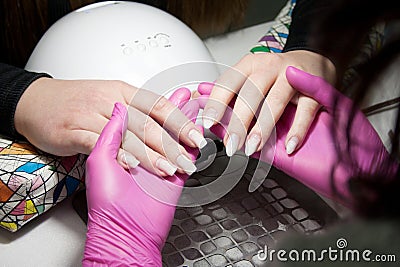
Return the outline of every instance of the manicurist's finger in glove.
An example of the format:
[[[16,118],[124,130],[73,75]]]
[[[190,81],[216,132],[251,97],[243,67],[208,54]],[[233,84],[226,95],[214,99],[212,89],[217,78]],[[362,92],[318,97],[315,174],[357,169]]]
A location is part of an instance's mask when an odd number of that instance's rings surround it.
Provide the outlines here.
[[[117,103],[109,122],[105,127],[87,161],[86,185],[88,208],[88,229],[83,261],[83,266],[111,266],[115,265],[134,266],[161,266],[161,252],[170,229],[174,214],[176,205],[181,193],[183,184],[189,176],[185,173],[162,177],[151,172],[140,165],[129,171],[124,169],[116,160],[121,143],[123,133],[126,129],[127,113],[124,105]],[[180,107],[183,113],[193,122],[199,111],[199,105],[194,102],[187,102],[191,96],[186,89],[178,89],[171,97],[171,102]],[[192,161],[196,158],[199,150],[187,148]]]

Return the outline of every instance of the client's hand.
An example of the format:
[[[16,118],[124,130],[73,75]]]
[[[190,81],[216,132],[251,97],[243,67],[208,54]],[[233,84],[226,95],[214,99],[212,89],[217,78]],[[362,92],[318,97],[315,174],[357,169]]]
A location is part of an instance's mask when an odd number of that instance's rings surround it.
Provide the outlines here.
[[[229,157],[245,144],[247,155],[261,150],[287,105],[291,102],[297,103],[297,110],[286,140],[286,150],[289,155],[301,146],[309,128],[320,106],[315,100],[300,94],[290,86],[286,78],[285,73],[287,66],[294,65],[309,72],[333,81],[336,75],[333,63],[323,56],[313,52],[300,50],[281,53],[265,53],[249,54],[245,56],[236,64],[223,73],[217,80],[203,113],[204,125],[207,128],[220,121],[228,104],[238,95],[233,107],[234,116],[231,118],[227,127],[230,134],[223,139]],[[254,113],[259,112],[260,116],[254,119]]]
[[[130,117],[123,145],[124,150],[120,149],[118,160],[123,163],[125,167],[135,167],[139,161],[141,166],[160,176],[172,175],[178,168],[189,173],[194,171],[195,167],[190,160],[187,152],[177,140],[190,147],[199,147],[206,142],[194,124],[187,119],[184,114],[165,98],[148,90],[140,89],[120,81],[94,80],[64,80],[45,78],[40,78],[31,84],[24,93],[18,103],[15,115],[15,126],[17,131],[24,136],[34,145],[40,149],[51,154],[62,156],[74,155],[80,153],[88,155],[93,148],[100,133],[109,119],[113,109],[114,103],[119,102],[127,106]]]
[[[285,141],[295,116],[296,109],[291,103],[287,106],[276,126],[276,140],[269,139],[262,150],[251,156],[264,162],[271,163],[276,167],[323,195],[333,198],[347,205],[351,205],[351,199],[348,184],[349,179],[356,176],[362,178],[379,174],[383,177],[394,177],[399,164],[391,158],[375,130],[361,111],[355,108],[351,100],[340,93],[322,78],[309,74],[293,67],[288,67],[286,73],[287,80],[293,88],[319,102],[324,107],[316,116],[300,149],[291,155],[286,154]],[[215,125],[211,129],[218,137],[224,138],[232,111],[226,111],[220,125]],[[205,96],[209,94],[211,85],[203,84],[199,88],[199,92]]]
[[[83,261],[83,266],[161,266],[161,252],[172,222],[175,210],[175,206],[179,198],[184,182],[188,178],[187,174],[170,176],[165,179],[151,173],[139,166],[129,172],[121,167],[116,160],[118,151],[120,147],[123,133],[127,126],[127,115],[125,106],[117,102],[110,120],[106,125],[87,161],[86,188],[89,215],[87,237]],[[178,105],[188,100],[191,93],[179,88],[171,97],[171,102]],[[195,118],[199,109],[197,102],[189,102],[181,108],[185,115],[191,118]],[[191,154],[193,161],[198,153],[193,150]]]

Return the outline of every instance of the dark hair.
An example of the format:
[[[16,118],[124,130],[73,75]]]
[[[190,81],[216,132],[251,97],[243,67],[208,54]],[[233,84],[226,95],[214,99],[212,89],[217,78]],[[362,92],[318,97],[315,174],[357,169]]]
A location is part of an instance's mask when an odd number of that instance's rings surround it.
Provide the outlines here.
[[[166,10],[183,21],[197,33],[201,38],[205,38],[211,36],[227,32],[235,29],[241,25],[244,19],[245,12],[248,6],[249,0],[189,0],[191,1],[183,0],[168,0],[167,3]]]
[[[351,88],[345,88],[343,81],[344,75],[347,69],[359,52],[371,28],[381,22],[388,26],[400,19],[400,9],[397,1],[382,0],[377,4],[372,4],[362,0],[338,0],[332,7],[316,24],[311,41],[311,45],[334,62],[337,69],[338,77],[336,87],[346,90],[351,90],[355,106],[359,105],[368,92],[372,89],[372,85],[395,61],[400,59],[400,34],[393,32],[378,51],[372,54],[369,60],[357,67],[358,76],[352,83]],[[370,217],[389,216],[400,216],[400,206],[397,198],[400,186],[399,172],[393,180],[385,176],[384,166],[380,166],[381,172],[372,174],[374,177],[353,177],[349,182],[349,186],[354,198],[354,208],[359,214]],[[392,137],[391,155],[397,159],[399,154],[399,129],[400,124],[399,107],[397,102],[397,115],[395,131]]]
[[[0,62],[6,63],[23,68],[27,61],[35,46],[47,29],[60,17],[70,11],[100,0],[8,0],[0,0],[0,48],[2,52],[0,55]],[[170,13],[183,21],[190,27],[202,38],[229,31],[240,26],[243,21],[246,8],[249,0],[179,0],[137,0],[136,2],[146,3],[164,10]],[[221,11],[225,13],[221,17]]]
[[[1,56],[0,61],[20,67],[24,67],[27,60],[35,45],[47,28],[47,0],[34,0],[30,1],[20,0],[2,0],[0,3],[0,25],[1,29],[0,34],[0,42]]]

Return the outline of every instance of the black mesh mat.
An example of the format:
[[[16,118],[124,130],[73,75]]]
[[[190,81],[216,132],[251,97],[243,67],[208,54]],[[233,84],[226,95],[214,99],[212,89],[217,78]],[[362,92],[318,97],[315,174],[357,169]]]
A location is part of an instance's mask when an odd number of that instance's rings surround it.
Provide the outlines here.
[[[177,208],[173,224],[163,251],[163,266],[264,266],[265,262],[258,260],[257,252],[266,246],[271,247],[283,236],[296,232],[302,234],[314,234],[322,231],[326,225],[335,222],[338,218],[336,212],[314,192],[297,181],[274,168],[272,168],[263,184],[255,191],[251,193],[248,191],[249,183],[257,163],[257,160],[250,160],[242,179],[230,192],[220,199],[209,204],[201,206],[186,208]],[[203,171],[192,175],[186,184],[193,186],[206,183],[218,177],[218,169],[224,169],[228,159],[220,145],[219,151],[212,165]]]
[[[255,191],[251,193],[248,191],[249,183],[257,164],[257,160],[250,160],[242,178],[234,188],[223,197],[207,205],[186,208],[178,207],[175,216],[167,241],[162,252],[163,256],[163,266],[265,266],[265,262],[258,260],[257,252],[266,246],[271,247],[282,237],[294,233],[307,234],[313,234],[323,231],[325,226],[335,222],[338,218],[337,213],[323,200],[314,192],[299,182],[274,168],[272,168],[262,185]],[[222,144],[216,141],[218,151],[215,159],[211,165],[202,171],[194,174],[188,180],[185,186],[194,186],[206,184],[219,177],[219,171],[224,169],[229,159],[226,155]],[[87,212],[85,190],[81,190],[74,198],[73,205],[84,222],[87,222]]]

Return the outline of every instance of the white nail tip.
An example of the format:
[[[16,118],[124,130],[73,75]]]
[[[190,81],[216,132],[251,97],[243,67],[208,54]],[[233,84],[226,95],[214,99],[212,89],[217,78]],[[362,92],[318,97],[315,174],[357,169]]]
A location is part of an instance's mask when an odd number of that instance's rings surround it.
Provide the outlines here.
[[[226,153],[228,157],[230,157],[234,155],[237,150],[239,142],[239,138],[237,134],[233,134],[228,137],[228,139],[226,149]]]
[[[201,133],[194,129],[192,129],[189,133],[189,138],[194,142],[197,147],[201,149],[202,148],[207,145],[207,141],[206,140]]]
[[[292,137],[288,142],[286,146],[286,151],[288,155],[292,154],[295,150],[298,144],[298,142],[299,142],[297,137]]]
[[[125,162],[130,168],[134,168],[138,166],[140,163],[140,161],[138,160],[133,156],[131,154],[125,153],[125,155],[123,157]]]
[[[215,121],[207,118],[203,118],[203,126],[204,128],[209,129],[213,126],[214,122]]]
[[[162,158],[158,158],[160,159],[157,159],[156,164],[157,168],[158,168],[166,173],[170,176],[171,176],[176,172],[177,168],[171,164],[166,160]]]
[[[212,108],[210,108],[204,112],[202,116],[203,120],[203,124],[204,128],[208,129],[212,127],[213,126],[215,121],[217,117],[217,111]]]
[[[252,135],[247,141],[245,147],[245,153],[247,156],[251,156],[254,152],[255,153],[259,145],[261,140],[259,136],[257,135]]]
[[[177,162],[180,168],[182,168],[186,173],[190,175],[195,172],[197,168],[196,167],[192,162],[192,161],[185,156],[184,155],[180,155],[177,159]]]

